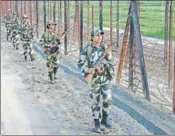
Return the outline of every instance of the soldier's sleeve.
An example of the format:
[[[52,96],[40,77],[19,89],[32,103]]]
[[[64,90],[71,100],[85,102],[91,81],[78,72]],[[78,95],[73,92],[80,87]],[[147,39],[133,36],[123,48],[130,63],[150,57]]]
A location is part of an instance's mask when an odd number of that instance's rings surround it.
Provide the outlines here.
[[[83,72],[84,76],[87,74],[88,74],[88,66],[87,53],[87,47],[86,47],[81,51],[81,55],[78,61],[77,65],[78,67],[82,74]]]
[[[57,40],[57,36],[55,32],[52,34],[52,40],[55,41]]]

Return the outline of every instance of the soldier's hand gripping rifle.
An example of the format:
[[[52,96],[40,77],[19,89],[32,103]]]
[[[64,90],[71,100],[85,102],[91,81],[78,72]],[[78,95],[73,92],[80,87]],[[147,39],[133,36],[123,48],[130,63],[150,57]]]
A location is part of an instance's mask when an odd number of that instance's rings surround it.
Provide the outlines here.
[[[109,46],[108,47],[104,52],[101,58],[100,58],[96,61],[97,62],[93,64],[91,68],[93,68],[94,69],[92,73],[89,73],[85,79],[88,83],[91,83],[93,78],[93,75],[96,74],[94,73],[99,71],[97,70],[105,65],[107,66],[111,64],[109,60],[108,62],[105,58],[109,53],[110,52],[112,52],[112,46],[111,45]]]
[[[56,46],[61,44],[61,40],[64,38],[65,34],[64,32],[63,32],[61,37],[56,37],[58,38],[47,43],[46,44],[43,49],[43,53],[44,52],[49,48],[53,48],[54,55],[56,53],[54,52],[58,52],[58,49],[60,47]],[[40,40],[40,43],[44,41]],[[56,49],[57,51],[55,51]]]

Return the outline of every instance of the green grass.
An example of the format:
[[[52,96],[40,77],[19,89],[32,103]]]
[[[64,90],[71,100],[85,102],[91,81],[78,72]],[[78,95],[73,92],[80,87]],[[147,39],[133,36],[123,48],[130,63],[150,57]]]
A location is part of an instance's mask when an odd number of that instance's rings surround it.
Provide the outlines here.
[[[145,1],[147,2],[141,1],[140,8],[140,25],[142,35],[145,36],[159,38],[163,39],[164,35],[164,8],[162,8],[162,2],[160,1]],[[122,1],[121,3],[120,1],[119,13],[120,19],[119,24],[120,22],[120,28],[124,29],[126,24],[127,17],[129,6],[128,2]],[[109,1],[105,1],[103,4],[103,23],[104,27],[110,27],[110,3]],[[94,5],[94,16],[95,26],[98,27],[99,23],[99,13],[98,6],[99,6],[97,2],[90,2],[90,5]],[[83,8],[84,16],[84,21],[87,22],[87,4],[88,3],[84,2]],[[116,19],[116,2],[113,2],[113,21],[117,20]],[[173,14],[174,14],[173,25],[173,35],[175,38],[175,8]],[[74,12],[72,9],[71,14],[72,12],[71,16],[74,16]],[[115,29],[115,22],[113,22],[113,26]],[[73,2],[72,6],[76,5]]]
[[[162,9],[162,1],[141,1],[140,6],[140,26],[142,35],[145,36],[159,38],[163,39],[164,35],[164,6]],[[126,23],[129,6],[129,3],[126,1],[120,1],[119,13],[120,19],[119,23],[120,23],[119,27],[124,30]],[[110,1],[104,1],[103,4],[103,26],[106,27],[110,27]],[[98,1],[90,1],[90,18],[91,16],[91,10],[92,4],[94,7],[94,23],[95,27],[98,27],[99,25],[99,5]],[[87,14],[88,16],[87,9],[87,2],[85,1],[83,1],[83,20],[86,24],[87,22]],[[75,3],[74,1],[70,1],[70,18],[72,18],[73,20],[75,13]],[[113,26],[114,27],[113,29],[115,32],[116,25],[115,27],[116,13],[116,1],[113,1]],[[175,37],[175,7],[173,10],[173,37]],[[40,12],[43,12],[43,9],[42,4],[40,4]],[[62,2],[62,14],[64,18],[64,14],[63,10],[64,10],[63,6],[64,6]],[[173,3],[175,6],[175,1]],[[91,19],[89,22],[91,23]],[[44,3],[42,2],[41,2],[40,3]],[[47,6],[47,1],[46,4]],[[58,13],[58,8],[57,11]]]

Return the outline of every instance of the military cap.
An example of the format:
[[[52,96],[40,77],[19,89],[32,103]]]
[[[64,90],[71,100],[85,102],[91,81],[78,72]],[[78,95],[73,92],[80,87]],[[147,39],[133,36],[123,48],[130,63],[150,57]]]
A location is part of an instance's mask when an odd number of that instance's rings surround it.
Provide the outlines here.
[[[99,34],[103,35],[105,33],[99,29],[94,30],[96,31],[91,31],[91,37],[93,37]]]
[[[56,23],[54,21],[50,20],[47,22],[47,25],[56,25]]]
[[[25,18],[29,18],[28,17],[27,15],[23,15],[23,19]]]

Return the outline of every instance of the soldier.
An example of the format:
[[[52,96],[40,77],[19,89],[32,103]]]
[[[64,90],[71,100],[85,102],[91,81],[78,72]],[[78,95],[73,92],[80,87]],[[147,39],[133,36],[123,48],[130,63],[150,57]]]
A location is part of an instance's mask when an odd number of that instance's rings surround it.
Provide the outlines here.
[[[6,23],[10,22],[12,18],[12,14],[11,9],[8,9],[7,14],[5,14],[4,19],[4,23]]]
[[[12,26],[11,29],[12,37],[11,35],[11,40],[13,44],[14,48],[16,48],[17,51],[18,49],[18,44],[16,43],[17,41],[17,36],[18,38],[17,34],[20,23],[19,19],[16,12],[14,12],[13,15],[13,19],[11,21]]]
[[[103,127],[103,129],[108,128],[106,129],[110,129],[112,126],[110,118],[109,120],[111,101],[111,81],[113,78],[114,74],[114,70],[113,65],[108,65],[104,64],[100,67],[93,68],[92,65],[96,63],[103,55],[105,55],[104,59],[108,62],[111,62],[112,58],[112,50],[107,52],[107,48],[103,43],[103,38],[104,32],[103,32],[99,29],[95,30],[97,31],[92,31],[91,34],[91,43],[90,43],[82,50],[80,58],[77,65],[88,81],[90,79],[86,78],[90,75],[92,78],[92,80],[90,84],[92,88],[90,95],[89,95],[92,100],[92,104],[91,107],[93,115],[94,123],[93,131],[99,133],[101,132],[100,128]],[[102,105],[100,105],[101,100],[102,102]]]
[[[4,17],[4,22],[6,27],[7,33],[7,37],[6,38],[8,42],[11,28],[11,23],[12,15],[11,8],[10,10],[9,8],[7,13]]]
[[[13,15],[11,22],[15,25],[19,25],[20,23],[18,16],[17,17],[17,12],[14,12]]]
[[[54,31],[56,23],[52,22],[54,21],[50,21],[48,22],[47,23],[47,29],[42,36],[40,41],[42,46],[44,47],[43,50],[47,57],[47,60],[46,65],[48,69],[48,75],[50,79],[50,83],[52,84],[54,83],[54,79],[56,79],[56,74],[59,67],[59,60],[58,56],[59,52],[59,48],[60,40],[62,39],[58,39],[58,37],[56,35],[55,31]]]
[[[35,60],[34,55],[32,48],[32,43],[31,43],[33,39],[33,32],[31,32],[32,26],[31,28],[30,22],[27,15],[23,15],[23,19],[21,25],[19,27],[18,34],[20,34],[20,39],[22,42],[22,43],[24,50],[24,54],[23,52],[24,56],[24,59],[27,60],[27,58],[28,54],[29,54],[31,61]]]

